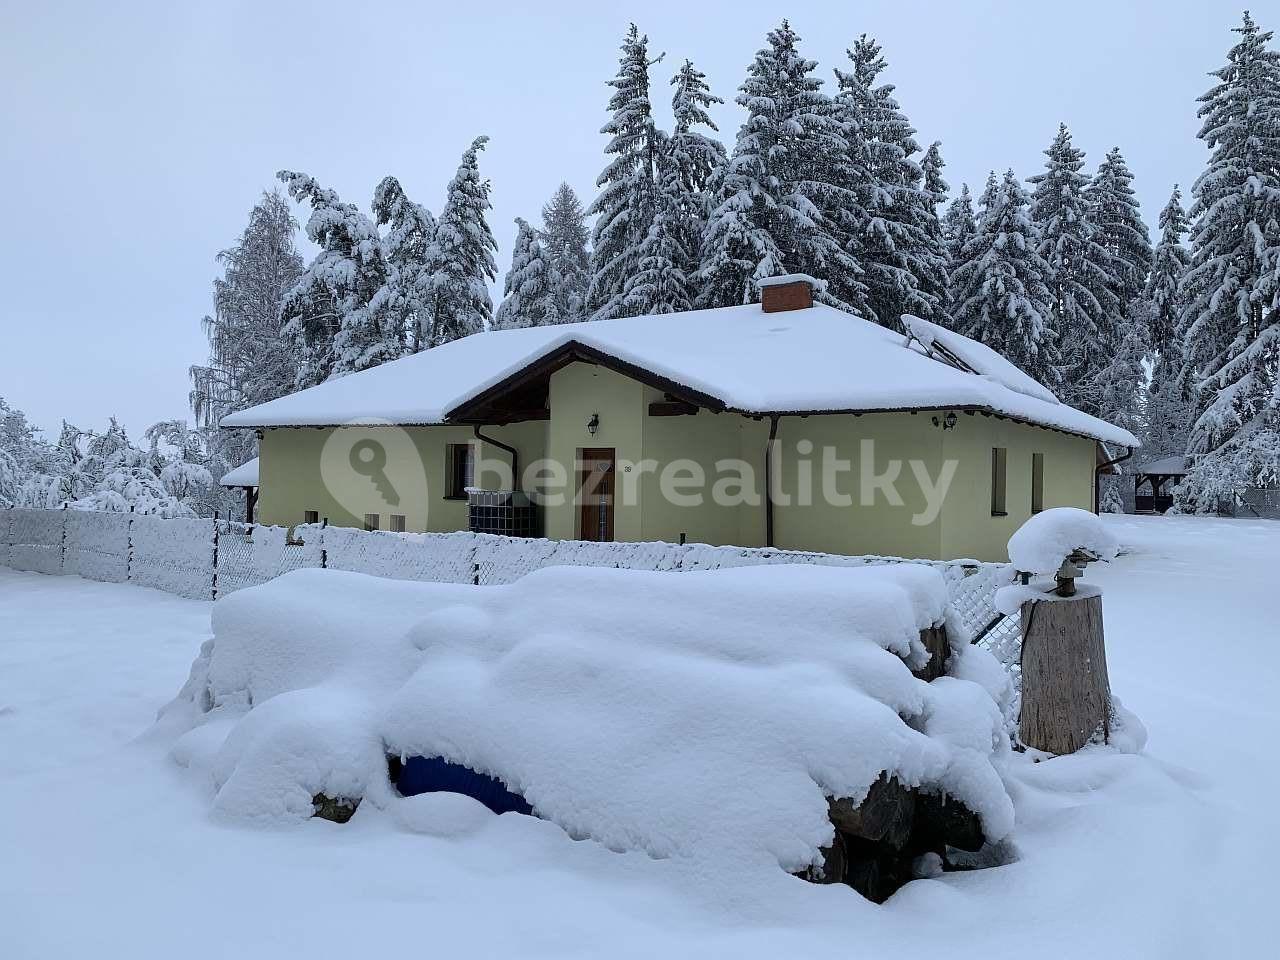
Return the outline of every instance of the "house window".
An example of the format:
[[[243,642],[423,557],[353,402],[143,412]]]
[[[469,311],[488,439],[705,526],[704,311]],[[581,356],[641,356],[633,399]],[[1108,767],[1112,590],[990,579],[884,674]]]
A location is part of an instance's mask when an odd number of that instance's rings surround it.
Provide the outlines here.
[[[1006,478],[1007,448],[993,447],[991,458],[991,515],[996,516],[1007,516],[1006,501]]]
[[[364,515],[364,529],[367,531],[375,531],[379,529],[380,525],[380,515],[376,513],[368,513]]]
[[[1043,511],[1044,454],[1040,453],[1032,453],[1031,493],[1031,510],[1033,514]]]
[[[471,443],[456,443],[447,445],[445,495],[445,499],[467,499],[466,489],[473,484],[474,449]]]
[[[404,515],[391,514],[390,517],[390,525],[389,529],[393,532],[398,532],[403,533],[406,529],[406,519]]]
[[[318,511],[312,510],[306,510],[304,513],[304,524],[315,524],[319,522],[319,518]]]

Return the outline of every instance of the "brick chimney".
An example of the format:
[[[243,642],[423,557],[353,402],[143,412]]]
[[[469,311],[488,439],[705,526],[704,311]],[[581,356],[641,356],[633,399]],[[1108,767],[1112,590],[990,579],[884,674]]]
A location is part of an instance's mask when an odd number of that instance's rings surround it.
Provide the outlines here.
[[[822,282],[803,274],[790,274],[766,278],[756,281],[760,291],[762,310],[767,313],[799,310],[812,307],[814,289],[822,289]]]

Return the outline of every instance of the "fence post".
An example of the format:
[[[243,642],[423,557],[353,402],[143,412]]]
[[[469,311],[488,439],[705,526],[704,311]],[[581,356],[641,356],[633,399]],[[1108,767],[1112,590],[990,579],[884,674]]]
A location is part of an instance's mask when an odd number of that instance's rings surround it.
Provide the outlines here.
[[[130,504],[127,526],[127,545],[126,568],[126,582],[132,581],[133,552],[132,529],[134,506]]]
[[[215,510],[213,533],[213,555],[211,597],[215,602],[218,598],[218,570],[219,548],[219,533],[220,529],[219,512]]]
[[[67,534],[67,501],[63,501],[62,507],[60,555],[59,574],[62,575],[65,571],[65,561]]]

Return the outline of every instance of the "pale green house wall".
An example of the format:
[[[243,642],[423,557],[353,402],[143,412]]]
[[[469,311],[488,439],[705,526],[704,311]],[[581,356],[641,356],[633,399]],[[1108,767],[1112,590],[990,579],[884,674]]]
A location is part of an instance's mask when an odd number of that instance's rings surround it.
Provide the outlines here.
[[[944,432],[943,441],[944,455],[958,463],[953,487],[960,493],[943,513],[941,555],[948,558],[969,557],[982,560],[1007,560],[1007,539],[1031,516],[1032,453],[1044,454],[1043,507],[1071,506],[1092,510],[1096,459],[1096,441],[1043,428],[978,414],[960,416],[955,429]],[[991,448],[1006,447],[1006,517],[996,517],[991,515]]]
[[[1005,560],[1007,539],[1031,514],[1031,453],[1045,456],[1044,506],[1092,507],[1095,441],[985,415],[959,415],[954,429],[944,431],[932,423],[933,412],[844,415],[782,416],[778,429],[775,540],[777,547],[838,553]],[[583,448],[614,448],[617,467],[614,533],[618,541],[659,540],[759,546],[765,543],[763,476],[769,421],[730,413],[650,417],[649,403],[662,400],[662,393],[605,367],[578,362],[556,371],[549,380],[551,419],[481,430],[519,450],[522,470],[545,456],[567,484],[567,493],[545,505],[545,535],[557,539],[577,538],[576,461]],[[288,526],[302,522],[304,510],[315,510],[335,525],[360,526],[375,502],[368,479],[338,470],[339,496],[328,490],[320,472],[321,452],[332,429],[279,428],[266,431],[261,442],[259,520]],[[402,504],[409,531],[466,530],[466,503],[443,498],[447,444],[474,441],[470,426],[403,427],[413,444],[387,444],[388,453],[419,459],[427,490]],[[660,470],[679,458],[695,462],[707,478],[700,505],[670,503],[660,493]],[[720,506],[710,496],[718,462],[738,459],[755,467],[754,501]],[[864,440],[873,442],[873,473],[883,474],[892,460],[903,461],[895,485],[902,502],[893,504],[880,492],[871,504],[862,503],[858,480]],[[851,465],[837,480],[836,492],[853,497],[852,505],[830,505],[822,497],[820,458],[824,446]],[[1007,448],[1007,517],[991,515],[991,447]],[[940,514],[924,523],[927,500],[916,475],[921,470],[933,484],[950,460],[956,469]],[[500,466],[499,473],[478,473],[475,485],[488,489],[510,489],[507,453],[482,443],[480,460]],[[811,503],[799,502],[802,459],[810,459],[816,482]],[[599,431],[592,437],[586,426],[593,414],[599,415]],[[802,458],[797,447],[812,443],[812,455]]]
[[[491,489],[510,489],[510,455],[497,447],[475,441],[472,427],[438,425],[410,427],[275,428],[264,431],[260,444],[258,520],[264,523],[292,526],[303,522],[305,510],[313,510],[336,526],[362,527],[365,513],[379,512],[382,529],[388,529],[390,513],[404,514],[409,532],[447,532],[467,529],[467,502],[445,498],[446,450],[450,443],[477,443],[478,465],[491,465],[493,470],[477,472],[476,484]],[[348,470],[322,470],[322,451],[335,430],[382,440],[388,456],[387,473],[393,477],[408,477],[399,505],[390,509],[375,493],[371,481]],[[547,421],[482,428],[483,433],[518,449],[522,466],[545,456]],[[405,457],[416,457],[416,462],[405,463]]]

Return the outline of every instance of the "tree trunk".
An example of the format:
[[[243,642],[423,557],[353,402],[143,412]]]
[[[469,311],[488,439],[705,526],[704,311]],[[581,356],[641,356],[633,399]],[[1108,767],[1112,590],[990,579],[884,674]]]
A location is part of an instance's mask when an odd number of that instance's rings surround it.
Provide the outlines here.
[[[1101,729],[1104,741],[1109,741],[1110,693],[1105,653],[1101,596],[1091,596],[1071,600],[1029,601],[1021,605],[1022,645],[1022,703],[1019,734],[1022,742],[1029,747],[1055,754],[1069,754],[1081,748]]]

